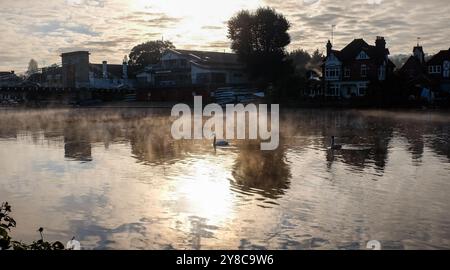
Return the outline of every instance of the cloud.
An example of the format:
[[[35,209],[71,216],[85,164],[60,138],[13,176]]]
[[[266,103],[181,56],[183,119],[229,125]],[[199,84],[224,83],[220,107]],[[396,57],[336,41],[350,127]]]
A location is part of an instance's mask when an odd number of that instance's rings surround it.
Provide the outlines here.
[[[207,26],[202,26],[202,29],[207,30],[221,30],[226,26],[221,26],[209,25],[205,25]]]
[[[373,43],[377,35],[385,36],[387,40],[391,53],[396,54],[411,52],[418,36],[422,37],[424,49],[431,54],[450,46],[450,29],[447,24],[450,12],[450,7],[447,0],[430,0],[426,1],[412,0],[393,0],[389,1],[375,0],[339,0],[301,1],[295,0],[275,1],[265,0],[265,4],[273,7],[284,14],[292,24],[291,32],[292,40],[291,49],[300,48],[312,49],[317,47],[323,51],[327,40],[331,38],[331,25],[336,25],[334,43],[335,48],[341,48],[355,38],[363,38],[369,43]]]
[[[0,21],[2,28],[2,38],[0,42],[0,70],[9,70],[24,71],[30,58],[38,59],[40,65],[60,62],[59,53],[63,50],[82,48],[91,50],[91,61],[105,60],[120,63],[124,54],[137,44],[150,40],[163,38],[170,40],[179,48],[203,49],[222,51],[229,50],[229,43],[225,21],[235,12],[241,9],[254,9],[260,6],[269,6],[284,14],[292,25],[290,32],[292,40],[289,50],[302,48],[311,51],[317,49],[324,50],[326,42],[331,37],[331,25],[335,24],[334,48],[340,49],[355,38],[363,38],[369,43],[373,43],[377,35],[385,36],[392,54],[409,54],[419,36],[427,54],[450,48],[450,28],[448,22],[450,11],[448,0],[391,0],[387,1],[377,0],[241,0],[215,2],[203,0],[194,0],[190,2],[170,0],[154,0],[150,1],[142,0],[131,1],[121,0],[46,0],[44,5],[38,1],[18,0],[11,1],[1,0]]]
[[[54,20],[38,25],[29,25],[29,29],[32,35],[37,33],[40,34],[47,35],[55,33],[59,33],[63,34],[66,32],[72,32],[77,34],[81,34],[91,36],[97,36],[100,34],[92,30],[91,27],[85,24],[68,23],[63,21],[58,21]]]

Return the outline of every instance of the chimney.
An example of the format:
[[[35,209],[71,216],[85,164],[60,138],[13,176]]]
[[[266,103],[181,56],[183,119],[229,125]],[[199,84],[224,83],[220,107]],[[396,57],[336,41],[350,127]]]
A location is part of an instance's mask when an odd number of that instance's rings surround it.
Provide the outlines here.
[[[107,61],[103,61],[102,63],[103,79],[107,79],[108,78],[107,65]]]
[[[386,47],[386,42],[384,38],[385,37],[377,36],[376,41],[375,43],[377,48],[380,48],[385,49]]]
[[[326,46],[327,50],[327,55],[328,57],[331,53],[332,49],[332,45],[329,39]]]

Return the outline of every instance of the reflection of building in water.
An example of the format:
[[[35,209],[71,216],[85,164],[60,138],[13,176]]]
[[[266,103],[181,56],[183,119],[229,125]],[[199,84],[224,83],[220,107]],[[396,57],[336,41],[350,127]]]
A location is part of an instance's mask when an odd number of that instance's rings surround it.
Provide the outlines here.
[[[232,174],[235,180],[235,184],[242,190],[251,190],[268,198],[276,199],[285,193],[285,190],[289,188],[291,175],[289,165],[286,163],[285,150],[281,142],[279,148],[273,151],[261,151],[258,143],[254,144],[242,145],[239,153],[234,165]]]
[[[349,111],[323,110],[323,111],[313,110],[309,111],[301,111],[301,114],[294,114],[284,120],[281,124],[286,136],[307,137],[319,138],[310,142],[314,145],[308,147],[317,147],[323,149],[330,147],[330,140],[331,136],[336,136],[337,143],[346,146],[354,146],[354,150],[345,150],[333,151],[328,151],[326,157],[329,167],[335,160],[340,160],[345,163],[360,169],[366,166],[369,161],[375,164],[376,168],[383,170],[387,161],[389,144],[393,136],[393,122],[389,122],[389,118],[375,117],[368,117],[362,114]],[[370,149],[363,146],[370,146]],[[361,149],[357,150],[359,146]]]
[[[89,134],[89,130],[86,128],[79,128],[71,127],[64,130],[64,146],[65,158],[73,159],[79,161],[92,161],[91,144]]]

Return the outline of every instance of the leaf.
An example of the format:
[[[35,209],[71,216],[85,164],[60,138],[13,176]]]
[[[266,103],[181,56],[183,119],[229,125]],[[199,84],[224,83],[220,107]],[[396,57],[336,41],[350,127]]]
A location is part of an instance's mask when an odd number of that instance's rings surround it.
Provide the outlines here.
[[[8,236],[8,230],[7,232],[4,228],[0,227],[0,236],[3,238],[7,238]]]

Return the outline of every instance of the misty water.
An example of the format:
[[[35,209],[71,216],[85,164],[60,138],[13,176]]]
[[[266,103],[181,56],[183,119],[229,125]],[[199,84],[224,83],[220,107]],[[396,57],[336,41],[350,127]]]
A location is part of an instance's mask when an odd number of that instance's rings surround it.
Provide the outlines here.
[[[0,201],[9,201],[18,226],[11,233],[15,239],[29,242],[38,239],[37,227],[45,227],[45,239],[65,242],[75,235],[85,249],[365,249],[368,240],[379,240],[384,249],[421,249],[450,248],[450,115],[446,112],[414,111],[300,110],[284,111],[280,120],[280,147],[274,151],[260,151],[257,141],[231,141],[231,147],[213,149],[211,140],[175,141],[170,136],[170,110],[142,109],[87,109],[30,111],[2,109],[0,113]],[[337,151],[328,150],[330,135],[335,135],[344,148]]]

